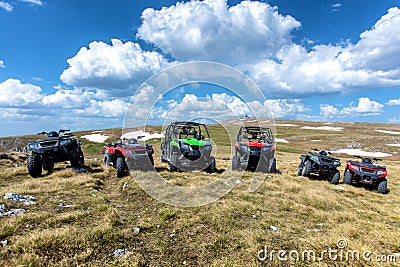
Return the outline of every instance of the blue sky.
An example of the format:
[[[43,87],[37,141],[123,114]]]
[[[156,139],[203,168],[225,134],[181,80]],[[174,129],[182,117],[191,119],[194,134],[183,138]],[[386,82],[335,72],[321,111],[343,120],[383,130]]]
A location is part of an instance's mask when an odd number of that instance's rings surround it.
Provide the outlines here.
[[[174,1],[88,1],[66,0],[50,1],[42,0],[0,0],[0,136],[16,135],[67,127],[76,130],[122,126],[126,105],[139,85],[152,75],[169,66],[194,60],[208,60],[224,63],[245,73],[257,84],[268,99],[259,104],[270,107],[276,118],[322,121],[358,121],[392,123],[400,123],[400,1],[358,0],[316,1],[309,0],[233,1],[185,1],[178,4]],[[232,108],[239,102],[233,97],[224,99]],[[174,105],[179,105],[186,97],[181,94]],[[191,92],[186,98],[201,103]],[[203,88],[210,96],[214,93],[212,88]],[[221,97],[210,97],[209,102]]]

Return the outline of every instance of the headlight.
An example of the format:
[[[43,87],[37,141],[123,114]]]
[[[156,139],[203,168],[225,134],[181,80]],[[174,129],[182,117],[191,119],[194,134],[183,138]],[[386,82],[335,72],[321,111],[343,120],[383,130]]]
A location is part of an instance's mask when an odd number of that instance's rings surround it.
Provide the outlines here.
[[[29,144],[28,147],[28,148],[33,149],[37,149],[38,147],[38,143],[31,143],[33,144]]]
[[[333,164],[335,166],[340,166],[340,162],[338,161],[334,161]]]
[[[185,143],[181,143],[180,147],[181,149],[181,150],[185,151],[189,151],[190,150],[190,146],[189,145]]]
[[[388,173],[385,171],[378,171],[377,174],[379,176],[385,175]]]
[[[272,150],[273,146],[266,146],[262,147],[263,152],[264,151],[268,151],[273,150],[273,148]]]
[[[359,172],[360,170],[360,168],[356,166],[351,166],[350,168],[354,170],[355,171]]]
[[[60,146],[66,145],[67,144],[71,142],[71,140],[69,139],[63,139],[65,140],[60,140]]]
[[[204,146],[204,151],[211,151],[212,149],[211,145],[208,145]]]

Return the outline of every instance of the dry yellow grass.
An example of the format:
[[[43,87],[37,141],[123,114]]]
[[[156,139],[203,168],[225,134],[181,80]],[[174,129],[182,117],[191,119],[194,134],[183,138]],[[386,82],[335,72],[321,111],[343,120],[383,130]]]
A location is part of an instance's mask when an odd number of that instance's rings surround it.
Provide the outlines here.
[[[344,146],[359,138],[356,129],[389,127],[381,125],[346,125],[344,131],[339,133],[304,131],[296,127],[278,127],[278,137],[287,139],[290,144],[278,144],[277,161],[281,174],[266,175],[265,182],[252,194],[248,190],[253,173],[245,171],[242,181],[227,195],[215,202],[201,207],[185,208],[166,205],[152,198],[142,190],[131,176],[118,179],[112,166],[105,169],[94,158],[100,158],[98,154],[86,155],[93,172],[86,174],[78,174],[64,168],[68,164],[57,164],[54,172],[37,179],[30,178],[24,167],[1,166],[0,181],[0,195],[10,192],[35,195],[38,199],[37,203],[27,207],[4,200],[0,201],[10,208],[24,208],[29,211],[20,216],[0,218],[0,240],[8,240],[8,244],[0,249],[0,266],[30,265],[35,266],[102,266],[106,265],[129,266],[290,266],[400,266],[400,257],[395,264],[360,261],[330,261],[327,257],[322,261],[259,261],[256,255],[266,246],[271,250],[314,250],[317,254],[329,248],[336,249],[338,240],[346,240],[349,246],[345,249],[364,251],[368,250],[384,255],[400,253],[400,165],[397,155],[384,161],[389,170],[389,194],[382,195],[364,188],[340,184],[346,191],[335,190],[333,185],[326,181],[294,176],[299,159],[298,151],[304,151],[313,143],[309,140],[318,139],[325,140],[319,145],[328,150],[341,143],[330,138],[343,141]],[[154,142],[156,150],[155,160],[157,169],[172,183],[183,186],[199,186],[216,179],[218,174],[208,175],[202,172],[179,172],[171,174],[167,171],[168,165],[159,163],[159,146]],[[378,133],[357,142],[366,147],[370,144],[382,147],[386,141],[400,142],[399,138]],[[222,171],[228,167],[229,148],[219,144],[216,166]],[[111,255],[117,249],[126,249],[126,254],[120,258]],[[388,147],[388,152],[400,152],[397,147]],[[339,155],[344,163],[349,156]],[[395,126],[390,126],[391,131],[400,130]],[[271,226],[277,227],[279,231],[271,231]],[[301,126],[303,122],[290,122]],[[72,206],[62,208],[61,203]],[[216,140],[223,144],[224,140]],[[343,174],[343,166],[339,169]]]

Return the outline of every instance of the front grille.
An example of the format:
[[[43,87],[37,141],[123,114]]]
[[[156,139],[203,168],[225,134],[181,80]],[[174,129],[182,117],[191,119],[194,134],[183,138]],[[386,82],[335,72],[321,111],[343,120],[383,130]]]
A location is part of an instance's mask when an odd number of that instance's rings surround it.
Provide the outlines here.
[[[40,142],[40,146],[43,147],[48,147],[55,146],[57,143],[57,141],[47,141],[43,142]]]
[[[321,161],[326,163],[330,163],[333,161],[330,159],[324,158],[320,158]]]
[[[195,150],[200,150],[199,147],[200,146],[197,146],[191,145],[192,150],[197,151]]]
[[[361,170],[364,172],[370,173],[374,173],[376,171],[372,169],[362,168]]]
[[[250,146],[250,151],[260,151],[261,149],[262,148],[256,147],[254,147]]]

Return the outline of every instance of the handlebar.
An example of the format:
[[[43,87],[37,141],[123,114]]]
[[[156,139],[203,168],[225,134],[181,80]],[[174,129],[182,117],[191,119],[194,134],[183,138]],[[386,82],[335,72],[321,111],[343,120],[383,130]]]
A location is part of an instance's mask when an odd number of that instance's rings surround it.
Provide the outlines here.
[[[382,159],[376,158],[372,158],[371,161],[378,162],[378,161],[382,161]],[[367,157],[361,157],[363,156],[355,155],[357,156],[353,156],[362,160],[363,160]]]

